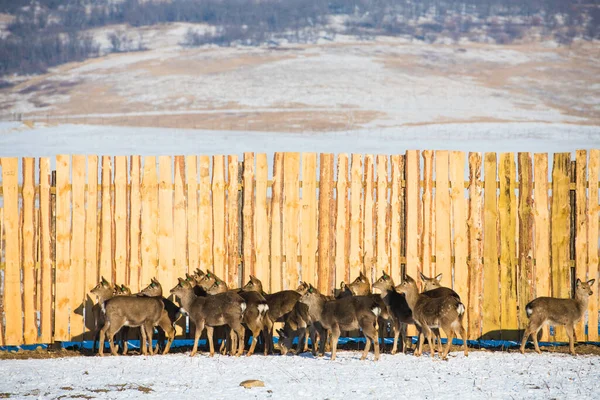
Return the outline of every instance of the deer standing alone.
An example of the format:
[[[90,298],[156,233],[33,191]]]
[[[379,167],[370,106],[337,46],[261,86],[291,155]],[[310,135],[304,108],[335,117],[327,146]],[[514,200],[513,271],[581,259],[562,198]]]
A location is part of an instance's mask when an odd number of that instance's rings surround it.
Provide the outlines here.
[[[583,316],[588,306],[589,298],[593,293],[591,287],[596,279],[592,279],[585,282],[577,279],[576,284],[575,295],[573,299],[567,299],[547,297],[540,297],[535,299],[526,305],[526,312],[529,319],[529,324],[524,333],[519,352],[524,353],[526,342],[529,336],[532,334],[536,353],[541,353],[538,342],[537,336],[540,329],[548,322],[565,326],[567,334],[569,338],[569,347],[571,355],[575,355],[574,342],[574,326]]]
[[[407,303],[411,309],[415,323],[421,330],[419,337],[419,346],[414,355],[421,356],[423,349],[424,338],[426,335],[428,340],[432,359],[434,356],[434,348],[432,328],[442,327],[448,338],[448,343],[442,355],[442,359],[446,359],[449,352],[452,340],[458,331],[463,341],[464,356],[468,355],[466,331],[462,325],[462,320],[465,310],[464,305],[454,296],[449,296],[433,298],[427,296],[423,294],[419,293],[416,283],[410,276],[406,275],[402,283],[395,288],[400,292],[405,294]]]

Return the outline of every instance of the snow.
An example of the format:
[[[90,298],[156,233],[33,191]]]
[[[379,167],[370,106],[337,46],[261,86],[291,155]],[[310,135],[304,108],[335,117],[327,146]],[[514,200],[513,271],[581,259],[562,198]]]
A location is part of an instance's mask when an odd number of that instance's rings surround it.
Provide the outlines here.
[[[564,354],[546,354],[472,351],[466,359],[461,352],[451,353],[449,361],[432,360],[427,353],[423,356],[382,354],[380,361],[374,362],[372,352],[366,361],[360,361],[360,351],[341,351],[336,361],[331,361],[327,352],[324,358],[315,359],[308,353],[301,356],[255,356],[238,358],[218,355],[211,359],[204,353],[192,358],[183,353],[160,356],[79,357],[54,359],[8,360],[0,361],[0,393],[10,393],[12,398],[31,396],[39,398],[82,397],[121,399],[196,398],[238,399],[243,398],[289,398],[338,399],[371,398],[386,399],[408,398],[463,399],[496,398],[568,398],[589,399],[598,398],[600,393],[597,384],[600,379],[600,356],[572,356]],[[264,382],[265,388],[244,389],[238,384],[247,379],[257,379]]]
[[[428,125],[391,128],[379,128],[334,132],[307,132],[303,133],[240,131],[219,131],[184,129],[124,127],[64,124],[60,125],[35,124],[33,128],[14,122],[0,122],[0,156],[19,157],[53,157],[58,154],[139,155],[192,155],[237,154],[241,156],[244,152],[266,153],[270,157],[277,151],[378,154],[400,154],[410,149],[451,150],[489,152],[528,152],[541,153],[572,152],[578,149],[600,148],[600,127],[565,124],[525,123],[485,123]]]

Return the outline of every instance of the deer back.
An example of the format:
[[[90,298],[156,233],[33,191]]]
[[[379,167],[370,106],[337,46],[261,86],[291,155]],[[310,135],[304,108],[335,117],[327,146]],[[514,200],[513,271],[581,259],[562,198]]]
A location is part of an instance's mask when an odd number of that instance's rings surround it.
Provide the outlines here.
[[[152,322],[156,325],[159,320],[164,309],[164,305],[161,299],[152,297],[124,296],[116,296],[109,300],[105,304],[105,310],[106,320],[110,321],[122,318],[126,321],[125,325],[130,326],[139,326],[148,321]]]
[[[297,303],[301,296],[297,291],[293,290],[286,290],[278,292],[271,294],[267,294],[264,296],[268,304],[269,308],[268,312],[271,318],[274,322],[281,319],[283,316],[291,311],[296,303]]]

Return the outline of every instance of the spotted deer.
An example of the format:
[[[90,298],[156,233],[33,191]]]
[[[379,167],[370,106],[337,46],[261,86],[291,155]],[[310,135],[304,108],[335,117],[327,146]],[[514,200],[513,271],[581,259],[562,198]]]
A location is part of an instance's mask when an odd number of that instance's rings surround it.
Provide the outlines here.
[[[359,296],[346,297],[341,299],[329,300],[315,288],[311,286],[307,292],[302,297],[300,301],[308,305],[310,318],[313,324],[318,331],[321,338],[327,337],[326,331],[331,330],[331,360],[335,360],[338,340],[342,330],[352,330],[361,329],[366,339],[366,345],[360,360],[366,359],[372,342],[374,346],[375,360],[379,360],[378,325],[378,317],[386,311],[386,307],[379,295]],[[325,349],[325,340],[320,341],[320,352],[323,356]],[[313,354],[316,355],[316,351],[313,346]]]
[[[406,274],[402,283],[395,288],[400,292],[405,294],[407,303],[412,311],[414,321],[420,330],[419,341],[419,346],[414,355],[418,356],[422,355],[424,339],[426,335],[428,340],[432,359],[435,355],[432,328],[442,327],[448,338],[448,343],[442,355],[442,359],[446,359],[449,352],[452,340],[458,332],[463,340],[464,356],[468,355],[466,332],[462,324],[462,320],[465,310],[464,305],[455,296],[436,297],[432,298],[418,292],[416,281]]]
[[[569,339],[569,347],[571,355],[575,355],[574,340],[574,326],[583,316],[588,306],[589,298],[593,293],[591,287],[594,283],[596,279],[592,279],[584,282],[577,278],[574,298],[569,299],[546,297],[540,297],[535,299],[526,305],[526,312],[529,319],[529,323],[524,333],[519,352],[524,353],[526,342],[530,335],[532,335],[536,353],[541,353],[538,342],[537,335],[542,326],[549,322],[560,325],[564,325]]]
[[[406,336],[407,324],[414,324],[411,310],[407,303],[406,297],[395,290],[395,286],[392,278],[387,273],[383,272],[383,275],[373,285],[373,289],[377,289],[381,291],[381,296],[387,308],[392,321],[392,326],[394,330],[394,339],[393,346],[391,353],[396,355],[397,349],[398,337],[401,336],[402,353],[406,352]]]
[[[206,327],[210,351],[210,357],[214,356],[214,345],[213,331],[215,326],[229,325],[232,354],[238,356],[242,354],[244,346],[244,330],[242,323],[243,316],[246,309],[246,301],[236,293],[230,291],[214,295],[210,295],[205,297],[197,296],[194,292],[194,285],[190,280],[179,278],[179,283],[169,291],[179,298],[180,305],[189,315],[190,319],[194,324],[196,328],[193,348],[191,354],[192,358],[197,352],[198,341],[205,327]]]

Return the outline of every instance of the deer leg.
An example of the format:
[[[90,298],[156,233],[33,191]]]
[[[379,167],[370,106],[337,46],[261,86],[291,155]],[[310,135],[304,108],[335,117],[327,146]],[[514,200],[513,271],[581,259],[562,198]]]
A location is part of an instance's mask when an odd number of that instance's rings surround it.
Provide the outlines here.
[[[192,351],[190,355],[192,357],[197,353],[198,343],[199,340],[202,333],[204,329],[204,322],[197,324],[196,325],[194,343]]]
[[[120,335],[120,341],[122,349],[122,354],[126,356],[128,349],[128,345],[127,338],[128,340],[129,327],[124,326],[121,330]]]
[[[336,356],[337,344],[339,339],[340,333],[340,329],[339,325],[335,324],[336,325],[333,325],[330,331],[331,335],[331,359],[333,362],[336,358]]]
[[[440,353],[443,360],[447,359],[447,354],[448,356],[452,343],[452,341],[454,337],[454,329],[450,326],[444,326],[444,332],[446,333],[447,337],[447,344],[446,349],[442,352],[444,353]]]
[[[401,343],[402,347],[402,353],[405,354],[406,354],[406,350],[407,346],[406,344],[407,332],[407,324],[400,322],[399,326],[400,326]]]
[[[245,343],[246,345],[245,339],[245,335],[246,331],[244,326],[240,324],[236,330],[238,341],[238,347],[237,356],[242,356],[245,349]],[[257,337],[253,335],[255,339]]]
[[[310,332],[310,329],[306,328],[304,334],[304,345],[303,352],[307,352],[308,350],[308,340]]]
[[[214,346],[214,342],[213,344],[214,338],[214,327],[210,326],[206,326],[207,336],[209,343],[209,356],[212,357],[214,356],[214,351],[215,353]]]
[[[572,355],[576,355],[574,345],[574,325],[567,324],[565,327],[569,341],[569,346],[570,354]]]
[[[393,327],[394,333],[393,346],[391,352],[392,356],[393,355],[397,353],[398,339],[401,333],[401,324],[398,319],[394,319],[393,322],[394,322]]]
[[[252,342],[249,349],[247,353],[247,356],[251,356],[253,354],[258,340],[257,341],[258,336],[260,333],[260,327],[254,327],[254,328],[252,331]]]
[[[425,336],[424,335],[423,328],[420,328],[418,334],[418,346],[414,353],[415,356],[421,356],[422,354],[423,349],[424,341]]]
[[[521,354],[524,354],[524,352],[527,340],[533,331],[531,328],[532,328],[532,322],[530,321],[526,329],[525,330],[523,335],[521,344],[520,349]]]
[[[105,324],[99,332],[99,343],[98,352],[99,356],[103,356],[104,354],[104,349],[105,333],[109,326],[109,323],[105,323]]]
[[[469,356],[468,355],[467,336],[466,331],[462,324],[462,321],[459,321],[458,324],[458,330],[462,340],[463,340],[463,349],[465,357]]]

